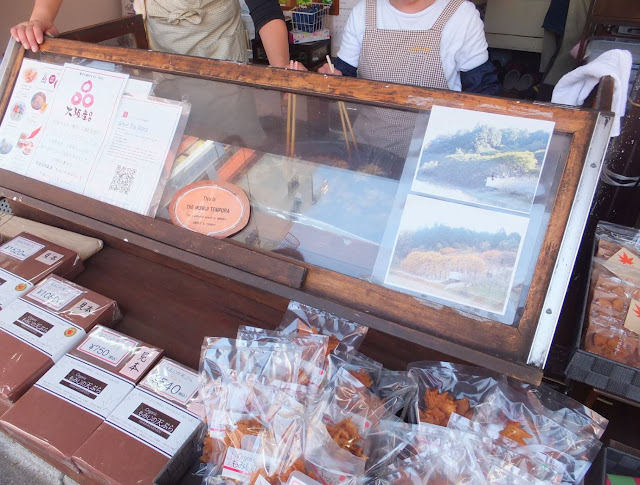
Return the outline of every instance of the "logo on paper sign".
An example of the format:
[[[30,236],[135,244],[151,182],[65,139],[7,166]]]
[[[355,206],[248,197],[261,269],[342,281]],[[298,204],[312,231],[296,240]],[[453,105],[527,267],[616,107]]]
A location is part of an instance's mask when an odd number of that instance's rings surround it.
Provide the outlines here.
[[[27,289],[28,288],[27,284],[23,283],[19,283],[15,288],[16,291],[23,291]]]
[[[77,334],[77,329],[73,328],[69,328],[64,332],[64,336],[67,337],[71,337]]]
[[[624,265],[633,265],[634,263],[634,258],[627,255],[626,252],[623,252],[619,257],[620,263]]]

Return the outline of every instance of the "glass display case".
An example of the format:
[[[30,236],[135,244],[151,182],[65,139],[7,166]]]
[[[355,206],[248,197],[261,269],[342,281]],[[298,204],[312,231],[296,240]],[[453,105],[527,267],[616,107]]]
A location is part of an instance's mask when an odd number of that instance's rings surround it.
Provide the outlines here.
[[[281,308],[288,299],[295,299],[363,323],[376,330],[372,342],[394,367],[417,358],[406,351],[470,362],[532,382],[540,381],[608,141],[610,113],[246,65],[62,39],[47,39],[38,54],[26,53],[12,42],[3,59],[0,141],[9,151],[0,155],[0,195],[10,199],[15,213],[102,238],[122,262],[133,255],[220,287],[252,304]],[[112,171],[100,162],[100,180],[89,177],[76,191],[65,177],[51,177],[54,170],[36,166],[51,147],[34,139],[33,153],[26,153],[11,122],[27,58],[59,68],[74,66],[127,80],[124,96],[182,107],[182,122],[169,149],[168,165],[160,167],[155,202],[136,212],[117,206],[118,196],[133,191],[152,173],[115,164]],[[248,225],[223,241],[173,224],[170,208],[176,194],[192,184],[208,180],[233,184],[246,193],[252,207]],[[124,323],[133,334],[169,349],[180,333],[167,322],[156,326],[143,313]],[[202,312],[184,337],[192,347],[215,326]],[[83,144],[83,140],[67,140],[67,154]],[[248,318],[236,308],[231,326]],[[51,111],[60,104],[59,91],[52,91]],[[120,116],[130,113],[111,99]],[[176,289],[181,306],[190,298]],[[101,196],[87,189],[102,184]],[[46,139],[48,118],[44,119],[42,137]],[[128,292],[151,291],[132,286]]]

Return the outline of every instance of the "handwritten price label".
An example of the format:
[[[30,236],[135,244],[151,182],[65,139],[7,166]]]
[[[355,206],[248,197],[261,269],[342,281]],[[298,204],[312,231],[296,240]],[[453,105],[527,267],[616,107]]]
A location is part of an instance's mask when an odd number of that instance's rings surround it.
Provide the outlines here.
[[[195,395],[198,389],[198,376],[194,373],[174,365],[165,360],[153,370],[146,379],[146,383],[159,394],[176,400],[186,405],[191,398]]]
[[[78,348],[78,350],[112,366],[118,366],[136,346],[136,342],[127,338],[108,331],[104,329],[89,336]]]
[[[17,237],[1,246],[0,247],[0,252],[10,256],[21,261],[23,261],[35,254],[46,246],[22,237]]]

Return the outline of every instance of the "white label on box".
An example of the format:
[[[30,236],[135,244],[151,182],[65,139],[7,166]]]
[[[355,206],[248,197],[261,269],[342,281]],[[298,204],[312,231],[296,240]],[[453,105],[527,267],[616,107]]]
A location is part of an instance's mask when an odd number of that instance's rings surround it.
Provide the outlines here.
[[[70,355],[65,355],[34,385],[86,411],[105,419],[114,411],[117,406],[131,391],[135,387],[130,382],[113,374]],[[41,411],[46,412],[46,408]]]
[[[78,350],[110,365],[114,366],[118,366],[137,345],[136,341],[127,338],[102,328],[99,332],[92,333],[78,348]]]
[[[80,295],[82,294],[82,290],[76,288],[62,281],[51,279],[48,280],[39,285],[29,294],[29,298],[37,301],[55,310],[60,310]]]
[[[0,252],[19,260],[23,261],[32,256],[45,247],[45,246],[39,243],[32,241],[21,236],[15,238],[0,246]]]
[[[240,449],[228,447],[223,467],[222,476],[234,479],[243,482],[248,482],[256,469],[256,464],[255,453]]]
[[[148,446],[170,458],[188,441],[202,423],[197,417],[173,404],[140,388],[136,388],[122,401],[108,418],[107,423],[135,438]]]
[[[100,308],[98,304],[87,299],[81,299],[70,309],[70,313],[74,315],[80,315],[85,317],[94,313]]]
[[[143,382],[160,394],[173,399],[181,403],[186,405],[190,399],[194,396],[198,389],[199,383],[197,374],[177,366],[169,361],[163,360],[146,376]]]
[[[33,347],[46,355],[56,362],[66,353],[85,337],[86,333],[83,329],[25,300],[19,299],[11,303],[0,312],[0,328],[21,341]]]
[[[11,273],[0,268],[0,310],[16,299],[28,292],[34,285],[29,282]]]
[[[62,254],[49,250],[39,256],[36,260],[50,266],[58,262],[64,258]]]

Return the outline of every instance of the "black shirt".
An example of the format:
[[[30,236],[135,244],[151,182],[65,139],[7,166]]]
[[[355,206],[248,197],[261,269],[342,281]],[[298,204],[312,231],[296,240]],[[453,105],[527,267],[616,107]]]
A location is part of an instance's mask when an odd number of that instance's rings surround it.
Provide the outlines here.
[[[284,16],[280,6],[278,0],[246,0],[246,3],[249,9],[255,28],[257,34],[263,26],[272,20],[279,19],[284,21]]]

